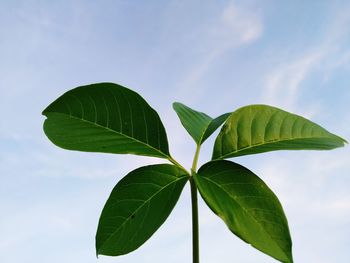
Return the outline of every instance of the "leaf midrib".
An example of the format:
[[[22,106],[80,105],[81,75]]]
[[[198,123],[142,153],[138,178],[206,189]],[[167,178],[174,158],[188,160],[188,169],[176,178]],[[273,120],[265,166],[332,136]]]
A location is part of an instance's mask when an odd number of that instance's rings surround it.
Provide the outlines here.
[[[229,113],[226,113],[224,114],[217,116],[219,117],[213,118],[209,116],[211,119],[210,121],[202,133],[200,139],[199,144],[196,145],[199,146],[204,142],[202,141],[205,134],[208,129],[208,128],[214,121],[223,116]],[[212,133],[216,131],[217,128],[221,126],[224,121],[222,122],[221,123],[218,127],[217,125],[217,127],[206,139],[210,137],[211,134],[212,136]]]
[[[171,159],[171,156],[164,153],[158,149],[152,146],[133,137],[128,136],[128,135],[121,133],[117,131],[101,125],[97,123],[91,121],[76,117],[76,116],[58,112],[47,112],[49,113],[53,113],[62,115],[67,116],[70,118],[78,120],[89,124],[94,126],[99,127],[113,133],[115,133],[119,135],[121,135],[131,140],[141,144],[150,148],[156,151],[166,158],[167,159]],[[47,116],[46,114],[47,118],[50,118]]]
[[[202,140],[205,134],[205,133],[210,125],[214,120],[214,119],[209,116],[211,119],[208,124],[208,125],[205,126],[205,128],[201,134],[199,138],[199,143],[198,141],[197,146],[200,146],[202,144]]]
[[[291,138],[280,140],[276,139],[278,140],[265,141],[262,143],[260,143],[248,146],[248,147],[241,148],[235,151],[232,151],[224,155],[222,155],[218,158],[214,160],[220,159],[223,159],[228,157],[232,154],[234,153],[238,153],[245,150],[261,146],[278,142],[283,142],[296,140],[301,139],[333,139],[333,138],[324,136],[320,136],[312,137],[314,136],[309,136],[307,137],[295,138]],[[344,143],[343,139],[339,138],[339,140],[343,141],[343,143]],[[337,136],[332,134],[331,134],[333,136]]]
[[[109,238],[108,238],[101,244],[100,249],[96,252],[99,252],[103,246],[105,244],[113,237],[115,233],[119,231],[129,220],[130,222],[131,217],[141,209],[144,207],[146,203],[147,203],[162,191],[171,185],[178,182],[179,181],[184,179],[188,179],[184,176],[183,176],[167,184],[160,189],[158,190],[151,196],[142,203],[130,216],[126,218],[122,224],[111,234]],[[173,176],[172,174],[171,176]]]
[[[203,126],[205,127],[202,132],[201,132],[199,137],[198,142],[196,141],[197,146],[199,146],[203,143],[202,140],[205,134],[205,133],[210,125],[216,118],[212,118],[212,117],[204,113],[200,112],[197,111],[192,109],[181,103],[175,102],[181,107],[186,108],[186,107],[195,112],[196,113],[198,113],[200,115],[202,114],[209,118],[211,118],[210,119],[207,125]],[[192,115],[195,117],[197,115],[190,113],[191,114],[186,113],[186,109],[185,111],[182,111],[189,116]],[[181,117],[180,120],[181,122]],[[184,105],[185,107],[183,107]]]
[[[229,196],[231,200],[237,204],[240,208],[254,220],[258,226],[260,226],[259,222],[257,221],[255,217],[250,214],[248,210],[247,210],[242,206],[241,205],[236,199],[220,185],[214,181],[204,176],[200,177],[202,178],[213,184],[221,189],[225,194]],[[280,249],[282,252],[286,257],[289,261],[289,258],[280,246],[267,231],[264,228],[258,227],[261,228],[270,238]]]

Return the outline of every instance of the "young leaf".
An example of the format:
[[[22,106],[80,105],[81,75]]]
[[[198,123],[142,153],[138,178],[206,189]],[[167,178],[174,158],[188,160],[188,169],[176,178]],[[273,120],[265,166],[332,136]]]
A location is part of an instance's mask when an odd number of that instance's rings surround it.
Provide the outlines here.
[[[196,111],[180,103],[176,102],[173,103],[173,107],[177,114],[182,124],[190,135],[199,146],[226,120],[229,115],[229,113],[224,114],[214,119],[213,119],[204,113]]]
[[[269,255],[282,262],[288,263],[293,262],[291,249],[292,244],[287,221],[281,205],[278,199],[262,180],[249,170],[242,166],[235,163],[223,160],[219,160],[210,162],[201,167],[198,172],[194,177],[197,186],[202,197],[215,214],[216,214],[224,221],[231,231],[243,240],[259,250]]]
[[[175,205],[188,178],[181,169],[169,164],[160,164],[142,167],[131,172],[120,181],[115,187],[106,203],[101,215],[96,236],[96,250],[97,254],[114,256],[126,254],[136,249],[146,242],[163,223],[169,215]]]
[[[92,152],[99,152],[123,154],[133,154],[151,156],[165,158],[169,157],[168,143],[166,133],[162,123],[158,115],[140,95],[133,91],[119,85],[111,83],[99,83],[86,86],[82,86],[69,91],[64,94],[52,103],[42,112],[47,118],[44,124],[44,130],[49,139],[56,145],[65,149]]]
[[[253,154],[278,150],[301,150],[305,149],[312,150],[327,150],[343,146],[347,142],[340,137],[329,132],[320,126],[302,117],[282,110],[277,108],[265,105],[250,105],[239,109],[232,113],[223,126],[215,142],[212,159],[221,159],[244,155]]]

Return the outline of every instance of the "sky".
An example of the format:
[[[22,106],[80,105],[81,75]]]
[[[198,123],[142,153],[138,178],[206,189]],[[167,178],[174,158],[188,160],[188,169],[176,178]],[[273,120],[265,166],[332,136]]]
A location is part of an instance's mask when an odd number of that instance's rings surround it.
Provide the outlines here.
[[[215,117],[247,104],[269,104],[306,117],[348,140],[350,136],[350,1],[254,1],[159,1],[77,1],[1,0],[0,5],[0,110],[2,114],[0,125],[0,250],[2,263],[32,262],[69,263],[82,263],[191,262],[191,215],[189,185],[186,186],[178,203],[166,222],[144,245],[134,252],[120,257],[95,257],[94,239],[100,212],[113,187],[129,171],[146,164],[165,163],[160,159],[126,155],[100,154],[66,151],[55,146],[44,136],[42,110],[65,91],[81,85],[100,82],[114,82],[130,88],[142,95],[159,114],[166,128],[172,156],[186,167],[190,167],[195,148],[191,138],[182,127],[171,105],[175,100]],[[234,161],[246,166],[265,181],[280,199],[288,219],[293,243],[294,262],[350,262],[348,247],[350,243],[350,146],[331,151],[282,151],[239,157]],[[199,204],[200,228],[200,251],[202,263],[271,263],[278,262],[256,250],[233,235],[221,220],[212,213],[200,198]],[[199,161],[202,165],[210,159],[215,134],[203,144]]]

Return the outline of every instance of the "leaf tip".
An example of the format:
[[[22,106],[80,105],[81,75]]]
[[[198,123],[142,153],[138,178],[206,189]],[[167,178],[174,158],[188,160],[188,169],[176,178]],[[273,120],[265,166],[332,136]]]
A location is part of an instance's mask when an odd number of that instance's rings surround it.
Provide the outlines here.
[[[101,251],[101,245],[99,245],[97,240],[96,238],[95,248],[96,254],[95,255],[97,259],[98,259],[100,255],[104,255],[103,254]]]
[[[347,145],[348,144],[349,144],[347,140],[343,138],[341,138],[343,142],[343,146]]]
[[[47,115],[47,106],[41,113],[42,115],[47,116],[46,113]]]
[[[182,105],[180,102],[173,102],[173,104],[172,105],[174,110],[175,110]]]
[[[347,140],[339,136],[335,135],[337,137],[338,141],[339,142],[337,147],[344,147],[348,144],[349,144]]]

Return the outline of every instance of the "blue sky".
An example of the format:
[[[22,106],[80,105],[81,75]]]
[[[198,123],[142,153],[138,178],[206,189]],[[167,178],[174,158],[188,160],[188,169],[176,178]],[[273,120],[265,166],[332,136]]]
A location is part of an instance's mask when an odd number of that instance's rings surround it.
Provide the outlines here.
[[[172,155],[188,167],[195,149],[190,137],[186,134],[171,107],[171,102],[178,101],[214,116],[247,104],[260,103],[270,104],[307,117],[346,139],[350,140],[350,5],[348,1],[90,1],[15,1],[0,2],[0,108],[2,115],[0,126],[0,241],[1,263],[26,262],[85,262],[124,262],[191,262],[191,225],[189,186],[186,187],[178,204],[167,221],[145,245],[133,253],[118,258],[95,257],[94,237],[100,212],[111,190],[119,179],[135,168],[146,164],[164,162],[155,158],[73,152],[60,149],[51,144],[42,132],[43,117],[40,112],[52,101],[66,91],[80,85],[105,81],[119,83],[137,91],[158,111],[166,128]],[[332,151],[276,152],[237,158],[237,162],[247,166],[262,178],[280,198],[288,218],[293,241],[294,262],[350,262],[348,247],[350,240],[350,147]],[[200,200],[200,238],[202,263],[220,262],[267,263],[276,261],[250,247],[230,233],[224,224]],[[213,141],[212,137],[203,147],[200,163],[210,159]]]

